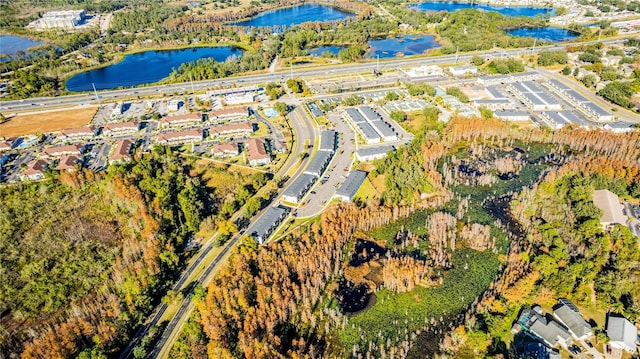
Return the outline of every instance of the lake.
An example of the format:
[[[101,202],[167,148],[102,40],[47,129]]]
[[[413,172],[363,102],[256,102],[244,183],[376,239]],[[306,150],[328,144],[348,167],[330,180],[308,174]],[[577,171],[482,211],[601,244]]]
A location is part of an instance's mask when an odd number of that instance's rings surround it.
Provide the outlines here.
[[[451,12],[463,9],[475,9],[485,11],[497,12],[507,16],[519,16],[534,17],[538,15],[543,15],[548,14],[553,15],[554,9],[550,8],[528,7],[520,7],[516,6],[512,7],[502,6],[492,6],[484,4],[474,4],[458,2],[429,1],[409,6],[412,9],[416,9],[422,11],[446,11]]]
[[[44,44],[40,41],[35,41],[27,38],[15,36],[8,35],[4,35],[0,37],[0,54],[3,55],[13,56],[19,51],[25,51],[30,48]]]
[[[370,40],[368,44],[370,48],[367,58],[390,58],[404,55],[405,56],[419,55],[424,53],[427,50],[440,47],[440,46],[432,35],[427,35],[423,36],[407,36],[395,38],[391,38],[376,40]]]
[[[217,61],[224,61],[232,56],[242,56],[242,50],[234,47],[202,47],[189,49],[171,50],[149,51],[126,55],[122,61],[106,67],[81,73],[70,78],[66,83],[67,90],[76,92],[93,90],[92,83],[94,83],[97,90],[112,89],[120,87],[127,87],[156,82],[168,76],[174,68],[177,69],[182,63],[195,61],[204,58],[213,58]]]
[[[315,4],[306,4],[297,6],[269,11],[262,13],[248,20],[232,23],[236,25],[251,27],[277,26],[291,26],[300,24],[306,22],[341,20],[350,16],[354,16],[354,14],[337,9],[333,7]]]
[[[332,54],[337,56],[340,50],[345,48],[345,46],[331,45],[326,45],[324,46],[319,46],[315,48],[309,49],[309,54],[313,56],[322,56],[323,53],[328,52]]]
[[[581,34],[572,31],[560,28],[548,26],[548,27],[529,28],[529,27],[520,28],[508,30],[506,32],[511,35],[515,36],[526,37],[531,37],[536,38],[540,40],[544,40],[554,42],[560,42],[569,41],[573,40]]]

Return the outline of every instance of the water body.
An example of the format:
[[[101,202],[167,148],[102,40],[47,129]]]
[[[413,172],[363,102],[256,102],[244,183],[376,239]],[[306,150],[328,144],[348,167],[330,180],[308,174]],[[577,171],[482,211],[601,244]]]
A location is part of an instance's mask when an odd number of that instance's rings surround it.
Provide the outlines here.
[[[412,9],[416,9],[422,11],[436,11],[434,12],[444,11],[451,12],[463,9],[475,9],[485,11],[497,12],[507,16],[517,16],[536,17],[537,15],[554,14],[554,9],[550,8],[524,7],[493,6],[484,4],[474,4],[459,2],[431,1],[409,6]]]
[[[337,56],[340,50],[341,50],[347,47],[344,46],[332,45],[327,45],[323,46],[320,46],[315,48],[309,49],[309,54],[313,56],[322,56],[323,53],[328,52],[332,54]]]
[[[18,51],[25,51],[30,48],[44,44],[40,41],[35,41],[27,38],[8,35],[4,35],[0,37],[0,55],[6,55],[10,57],[14,56]]]
[[[265,12],[248,20],[234,23],[236,25],[252,27],[262,27],[278,25],[279,26],[292,26],[307,22],[340,20],[355,15],[332,7],[315,4],[305,4],[303,5],[280,9]]]
[[[81,73],[69,79],[65,84],[68,91],[91,91],[93,82],[97,90],[121,88],[156,82],[168,76],[174,68],[177,69],[182,63],[195,61],[204,58],[212,58],[221,62],[232,56],[242,56],[242,50],[234,47],[203,47],[177,50],[171,50],[149,51],[127,55],[121,62],[102,68]]]
[[[515,36],[524,37],[531,37],[536,38],[540,40],[544,40],[554,42],[560,42],[569,41],[573,40],[581,34],[572,31],[560,28],[548,26],[549,27],[527,28],[529,27],[507,30],[506,32],[511,35]]]
[[[391,38],[369,41],[370,50],[366,58],[389,58],[401,56],[409,56],[422,54],[427,50],[440,47],[440,46],[432,35],[427,35],[423,36],[407,36],[395,38]]]

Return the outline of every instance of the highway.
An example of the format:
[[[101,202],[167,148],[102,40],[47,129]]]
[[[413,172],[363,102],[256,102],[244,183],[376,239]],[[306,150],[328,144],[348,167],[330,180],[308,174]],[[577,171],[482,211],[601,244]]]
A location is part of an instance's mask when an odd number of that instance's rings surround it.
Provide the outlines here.
[[[274,73],[268,72],[259,74],[245,75],[212,80],[207,80],[190,83],[185,83],[147,86],[124,89],[99,91],[98,95],[100,102],[115,102],[122,99],[151,96],[167,96],[178,93],[189,93],[193,90],[200,91],[211,88],[253,85],[259,83],[265,83],[281,81],[291,76],[304,79],[351,74],[362,72],[370,72],[378,66],[374,60],[369,62],[333,65],[286,69]],[[452,55],[433,57],[416,57],[395,59],[382,62],[385,68],[393,68],[469,61],[475,55],[490,57],[511,57],[546,50],[564,49],[568,44],[558,44],[560,45],[542,46],[534,48],[499,50],[492,50],[468,54]],[[0,111],[11,111],[34,110],[38,108],[73,106],[87,104],[97,100],[94,92],[85,93],[54,97],[44,97],[0,102]],[[604,44],[615,44],[625,42],[621,39],[599,41]],[[596,43],[598,41],[590,41],[570,44],[575,45]]]

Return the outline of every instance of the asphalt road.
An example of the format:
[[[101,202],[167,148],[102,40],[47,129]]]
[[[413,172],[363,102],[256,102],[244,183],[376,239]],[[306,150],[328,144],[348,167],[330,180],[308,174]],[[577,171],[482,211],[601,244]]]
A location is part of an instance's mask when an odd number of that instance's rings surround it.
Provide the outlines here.
[[[178,93],[191,93],[192,87],[196,91],[217,87],[245,86],[262,83],[281,81],[291,76],[304,79],[337,75],[352,74],[358,72],[370,72],[378,66],[375,61],[363,63],[345,64],[298,69],[285,69],[275,73],[264,73],[253,75],[247,75],[188,83],[161,85],[114,90],[102,91],[98,93],[101,102],[113,102],[120,99],[141,96],[156,96]],[[564,49],[567,44],[535,47],[535,50],[527,49],[492,50],[470,54],[455,55],[421,58],[403,58],[390,60],[382,62],[383,68],[389,68],[469,61],[473,55],[478,55],[488,57],[499,57],[518,56],[528,53],[545,50]],[[46,97],[0,102],[0,111],[34,110],[40,108],[82,105],[87,104],[96,100],[95,93],[83,93],[73,95],[54,97]],[[622,39],[600,41],[605,44],[623,43]],[[597,41],[573,43],[573,45],[596,43]]]

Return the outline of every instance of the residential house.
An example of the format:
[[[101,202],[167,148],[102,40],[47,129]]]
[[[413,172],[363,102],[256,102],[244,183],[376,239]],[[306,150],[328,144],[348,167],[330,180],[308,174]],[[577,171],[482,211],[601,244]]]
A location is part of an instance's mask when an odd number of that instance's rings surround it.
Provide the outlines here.
[[[66,155],[61,158],[57,166],[56,167],[57,170],[62,171],[74,172],[76,167],[76,166],[80,160],[80,157],[76,155]]]
[[[606,331],[609,338],[610,339],[608,345],[615,348],[627,351],[635,354],[637,347],[636,341],[638,340],[638,331],[636,326],[624,317],[618,317],[609,315],[607,321]]]
[[[157,142],[161,144],[167,144],[174,145],[183,143],[200,141],[203,139],[203,135],[202,130],[195,129],[193,130],[180,131],[174,132],[170,132],[160,133],[157,138]]]
[[[353,197],[356,193],[366,178],[367,174],[368,173],[354,169],[347,177],[341,186],[336,192],[333,198],[337,198],[344,202],[349,202]]]
[[[572,343],[572,337],[568,330],[558,323],[552,320],[548,320],[543,314],[542,310],[539,306],[535,306],[532,308],[523,310],[518,319],[517,323],[512,330],[516,332],[520,330],[523,330],[549,347],[553,348],[559,345],[566,348]]]
[[[38,160],[33,160],[28,163],[27,167],[21,175],[20,177],[22,181],[30,180],[35,181],[39,180],[44,179],[44,172],[48,164],[48,162],[39,158]]]
[[[202,113],[198,112],[191,113],[182,115],[169,116],[165,117],[160,120],[160,124],[163,128],[170,127],[184,126],[191,125],[195,125],[201,123],[203,118]]]
[[[66,155],[82,155],[83,145],[77,144],[70,145],[58,146],[50,147],[43,149],[42,154],[43,157],[52,158],[60,157]]]
[[[119,136],[132,134],[136,132],[140,129],[139,123],[134,121],[129,122],[111,123],[106,124],[103,128],[102,133],[106,136]]]
[[[228,157],[235,156],[239,154],[239,150],[238,143],[232,142],[225,143],[219,144],[214,144],[212,151],[213,156],[218,157]]]
[[[131,158],[131,153],[132,147],[134,143],[133,140],[128,139],[124,139],[116,142],[116,144],[113,152],[109,158],[109,164],[128,162]]]
[[[355,156],[358,161],[363,162],[372,161],[378,159],[385,158],[388,152],[396,149],[392,146],[380,146],[378,147],[374,147],[362,148],[355,152]]]
[[[223,109],[213,110],[208,113],[208,117],[209,121],[213,121],[216,122],[233,119],[241,119],[245,118],[249,116],[249,111],[247,107],[237,107],[235,108],[229,108]]]
[[[284,220],[287,216],[288,212],[285,208],[277,207],[270,207],[264,214],[264,215],[257,220],[252,228],[251,234],[256,241],[260,244],[264,243]]]
[[[87,126],[85,127],[75,128],[71,129],[67,129],[60,131],[60,139],[67,141],[72,141],[89,139],[95,136],[96,132],[96,128],[91,126]]]
[[[621,203],[617,195],[605,189],[603,190],[598,190],[594,191],[593,198],[594,204],[601,209],[603,213],[600,219],[601,224],[605,229],[610,226],[616,224],[627,225],[627,217],[623,211],[624,207]]]
[[[587,339],[593,336],[591,325],[585,320],[575,305],[567,299],[560,299],[557,306],[553,311],[553,316],[561,323],[566,326],[573,337],[578,341]]]
[[[475,66],[458,66],[454,67],[449,67],[448,70],[453,76],[457,77],[464,76],[468,74],[477,74],[478,70],[479,69]]]
[[[305,173],[299,176],[283,193],[283,201],[291,203],[298,204],[313,185],[317,179],[316,176]]]
[[[264,141],[260,139],[250,139],[244,143],[248,158],[250,166],[265,165],[271,162],[271,157],[267,152],[265,146]]]
[[[239,123],[231,123],[217,126],[213,126],[209,128],[209,136],[215,138],[238,138],[249,137],[253,133],[254,129],[252,122],[241,122]]]

